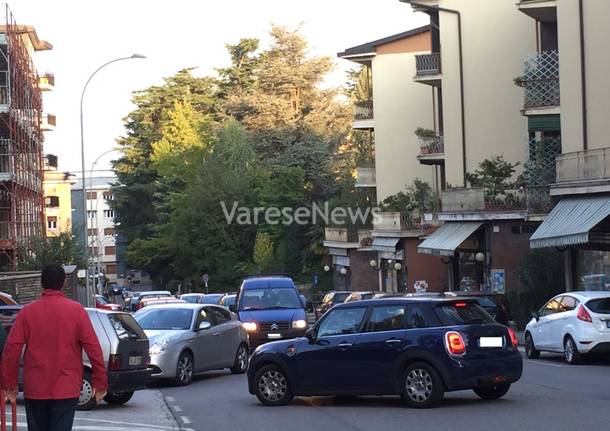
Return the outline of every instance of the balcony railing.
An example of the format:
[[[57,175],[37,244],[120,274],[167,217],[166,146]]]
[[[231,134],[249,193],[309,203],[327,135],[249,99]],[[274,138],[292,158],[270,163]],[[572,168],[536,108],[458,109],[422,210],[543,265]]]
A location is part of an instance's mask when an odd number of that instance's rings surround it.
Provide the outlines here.
[[[416,76],[436,75],[441,73],[441,53],[430,53],[432,54],[417,55],[415,56],[416,62]]]
[[[355,186],[360,188],[369,187],[376,187],[376,175],[375,168],[356,167],[356,181]]]
[[[342,242],[359,242],[358,231],[354,229],[346,228],[329,228],[325,228],[325,241]]]
[[[373,103],[371,99],[366,101],[360,101],[355,103],[355,107],[354,118],[356,120],[369,120],[374,118]]]
[[[610,179],[610,148],[602,148],[585,151],[565,153],[557,157],[556,164],[557,183],[593,182],[597,181]]]
[[[422,230],[422,225],[421,218],[412,215],[399,212],[379,212],[374,218],[373,222],[375,231],[384,232],[416,231]]]
[[[442,193],[442,212],[475,212],[498,211],[516,211],[525,210],[526,206],[526,200],[525,189],[513,189],[493,192],[480,188],[461,188],[446,191]]]
[[[444,141],[443,136],[437,136],[433,138],[419,138],[420,142],[420,156],[444,154]]]
[[[518,79],[518,83],[524,87],[524,108],[529,109],[555,107],[560,106],[559,65],[559,56],[558,51],[546,51],[532,55],[524,64],[524,75]]]

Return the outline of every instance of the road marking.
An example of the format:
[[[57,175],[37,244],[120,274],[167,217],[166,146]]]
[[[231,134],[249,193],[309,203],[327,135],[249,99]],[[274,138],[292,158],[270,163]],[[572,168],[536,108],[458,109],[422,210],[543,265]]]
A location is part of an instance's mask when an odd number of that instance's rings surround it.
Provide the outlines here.
[[[182,411],[181,407],[176,405],[177,406],[172,406],[173,410],[176,412],[182,412]]]
[[[166,401],[171,402],[175,402],[176,400],[176,399],[170,396],[167,396],[165,397]]]
[[[166,430],[173,430],[176,428],[172,427],[148,424],[117,421],[98,419],[87,418],[83,418],[75,417],[73,421],[86,422],[93,422],[102,423],[110,425],[116,425],[120,427],[100,427],[97,429],[104,429],[108,430],[115,429],[123,429],[128,430],[134,427],[145,429]],[[90,429],[85,425],[75,425],[72,429]],[[25,413],[18,412],[17,415],[21,417],[26,417]]]
[[[526,360],[526,362],[538,365],[541,365],[553,367],[564,368],[568,366],[564,365],[563,365],[551,363],[543,361],[531,360]]]
[[[192,422],[189,418],[185,416],[181,416],[181,419],[184,424],[191,424]]]

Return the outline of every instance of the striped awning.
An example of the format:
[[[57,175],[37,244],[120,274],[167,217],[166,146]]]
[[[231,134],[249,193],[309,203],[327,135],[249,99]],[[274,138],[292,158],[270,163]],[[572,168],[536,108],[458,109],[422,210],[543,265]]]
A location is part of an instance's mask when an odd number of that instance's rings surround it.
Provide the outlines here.
[[[530,248],[561,247],[589,243],[592,237],[592,229],[610,215],[610,197],[576,197],[561,199],[548,216],[530,238]]]
[[[418,247],[418,253],[425,254],[429,254],[437,256],[453,256],[456,249],[478,229],[479,229],[484,222],[447,222],[441,226],[424,241]]]
[[[373,239],[372,250],[382,252],[396,252],[396,246],[399,242],[399,238],[389,238],[377,237]]]

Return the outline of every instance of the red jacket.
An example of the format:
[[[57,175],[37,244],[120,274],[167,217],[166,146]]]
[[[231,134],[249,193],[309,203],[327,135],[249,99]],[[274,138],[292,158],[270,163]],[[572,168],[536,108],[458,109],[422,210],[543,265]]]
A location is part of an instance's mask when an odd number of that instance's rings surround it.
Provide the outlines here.
[[[64,297],[61,291],[46,289],[40,299],[24,307],[17,316],[5,345],[2,360],[2,385],[5,390],[17,388],[20,356],[25,345],[23,369],[24,396],[28,399],[57,399],[78,398],[82,387],[83,371],[83,348],[89,357],[92,367],[92,384],[95,389],[107,390],[107,376],[104,364],[102,351],[97,337],[87,313],[81,305]]]

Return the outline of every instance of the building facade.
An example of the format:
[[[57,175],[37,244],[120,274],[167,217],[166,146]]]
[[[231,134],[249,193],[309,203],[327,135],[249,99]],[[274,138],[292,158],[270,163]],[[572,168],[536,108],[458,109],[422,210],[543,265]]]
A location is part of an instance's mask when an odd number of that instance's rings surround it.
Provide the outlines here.
[[[49,154],[45,156],[45,165],[43,186],[45,201],[45,227],[46,237],[56,237],[63,233],[72,233],[72,212],[71,189],[76,180],[72,174],[68,172],[62,172],[58,170],[57,157]]]

